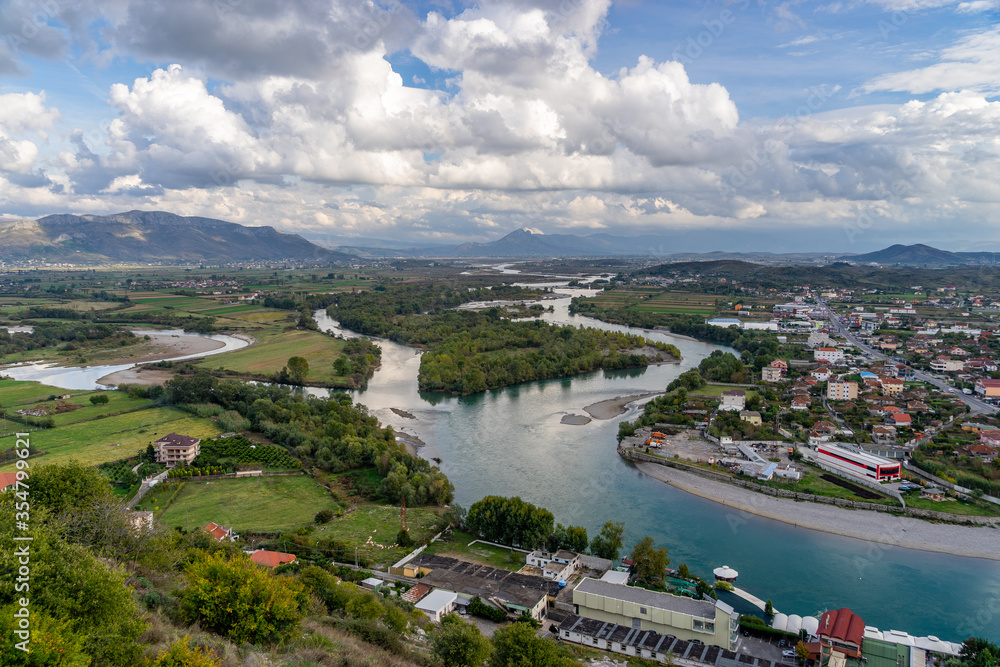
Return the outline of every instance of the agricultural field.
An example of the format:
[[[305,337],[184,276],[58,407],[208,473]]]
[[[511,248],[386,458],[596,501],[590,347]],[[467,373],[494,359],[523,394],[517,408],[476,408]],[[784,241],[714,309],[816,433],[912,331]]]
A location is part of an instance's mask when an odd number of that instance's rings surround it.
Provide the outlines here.
[[[413,547],[403,548],[394,545],[400,526],[400,509],[394,506],[372,505],[364,504],[344,512],[342,516],[336,517],[327,524],[319,526],[312,536],[316,540],[330,538],[359,547],[358,554],[380,564],[394,563],[411,551]],[[436,509],[419,507],[407,509],[407,524],[410,536],[414,542],[419,543],[437,534],[445,526]]]
[[[723,392],[736,388],[732,386],[728,385],[713,384],[709,383],[699,389],[687,391],[689,396],[709,396],[719,398]],[[754,389],[744,388],[746,392],[746,399],[748,400],[758,394]]]
[[[667,291],[652,287],[637,287],[606,291],[586,300],[603,309],[616,309],[631,307],[643,312],[674,314],[692,314],[710,316],[717,312],[717,302],[725,300],[721,295],[675,291]]]
[[[104,418],[99,414],[87,421],[73,423],[49,429],[30,429],[32,449],[44,451],[44,455],[31,459],[34,466],[50,463],[62,463],[74,459],[86,465],[95,465],[134,456],[159,437],[174,432],[195,437],[213,437],[222,432],[214,421],[197,417],[175,408],[155,407],[117,415],[112,418]],[[0,437],[0,450],[10,449],[14,444],[14,435]],[[13,462],[0,467],[0,472],[13,470]],[[113,404],[109,403],[105,408],[110,408]]]
[[[305,379],[306,384],[340,386],[342,380],[333,370],[333,362],[342,355],[344,341],[313,331],[272,328],[253,333],[259,341],[250,347],[207,358],[195,366],[209,370],[222,369],[236,373],[271,374],[279,372],[291,356],[303,356],[309,364],[309,372]]]

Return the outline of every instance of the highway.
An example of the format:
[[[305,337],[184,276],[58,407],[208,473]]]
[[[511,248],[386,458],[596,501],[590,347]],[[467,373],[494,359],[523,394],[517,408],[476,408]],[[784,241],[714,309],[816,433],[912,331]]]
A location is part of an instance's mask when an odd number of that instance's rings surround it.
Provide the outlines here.
[[[967,395],[949,385],[944,381],[920,370],[910,367],[916,380],[922,381],[937,387],[946,393],[956,396],[970,408],[970,415],[993,414],[997,412],[998,408],[983,401],[972,395]],[[819,299],[818,304],[825,310],[831,323],[832,330],[843,336],[846,340],[864,353],[871,361],[886,361],[887,356],[864,343],[855,335],[842,325],[836,313],[823,301]]]

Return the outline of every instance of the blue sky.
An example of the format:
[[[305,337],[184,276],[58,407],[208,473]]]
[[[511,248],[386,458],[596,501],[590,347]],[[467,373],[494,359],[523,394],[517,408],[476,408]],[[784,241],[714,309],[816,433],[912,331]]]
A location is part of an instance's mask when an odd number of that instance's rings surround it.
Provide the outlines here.
[[[505,0],[493,2],[268,2],[264,0],[82,0],[71,5],[52,0],[5,0],[0,10],[0,157],[0,216],[25,218],[64,212],[102,214],[137,208],[167,210],[309,233],[328,240],[368,237],[429,242],[485,241],[525,226],[544,233],[654,234],[676,239],[677,250],[828,250],[862,252],[893,243],[923,242],[953,249],[1000,249],[995,227],[1000,205],[1000,0],[863,0],[824,2],[661,2],[593,0]]]

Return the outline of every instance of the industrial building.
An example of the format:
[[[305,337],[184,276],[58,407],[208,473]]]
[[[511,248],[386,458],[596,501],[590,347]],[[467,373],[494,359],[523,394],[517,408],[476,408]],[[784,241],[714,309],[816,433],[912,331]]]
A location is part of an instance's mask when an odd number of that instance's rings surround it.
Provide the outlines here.
[[[900,462],[888,459],[868,453],[831,444],[825,443],[817,447],[817,460],[837,470],[854,476],[863,477],[879,482],[896,480],[900,479]]]

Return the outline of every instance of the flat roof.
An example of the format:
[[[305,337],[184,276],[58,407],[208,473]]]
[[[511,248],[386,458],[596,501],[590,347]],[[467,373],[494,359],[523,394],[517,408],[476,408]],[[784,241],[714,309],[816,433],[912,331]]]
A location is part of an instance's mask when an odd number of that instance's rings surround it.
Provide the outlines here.
[[[600,580],[616,584],[626,584],[629,579],[629,572],[621,572],[613,570],[608,570],[600,579]]]
[[[875,465],[899,465],[899,460],[892,460],[865,452],[861,452],[827,443],[819,446],[816,453],[824,453],[824,450],[837,455],[850,457],[860,462]]]
[[[425,611],[436,613],[440,611],[456,601],[458,596],[455,592],[440,589],[436,589],[425,596],[415,604],[416,608]]]
[[[663,609],[707,619],[716,619],[715,604],[707,601],[697,600],[620,584],[590,578],[586,578],[576,586],[576,591]]]

